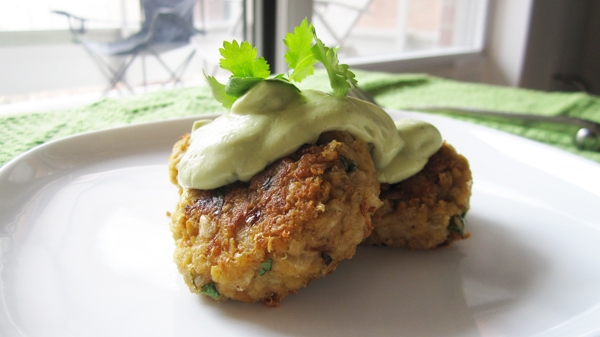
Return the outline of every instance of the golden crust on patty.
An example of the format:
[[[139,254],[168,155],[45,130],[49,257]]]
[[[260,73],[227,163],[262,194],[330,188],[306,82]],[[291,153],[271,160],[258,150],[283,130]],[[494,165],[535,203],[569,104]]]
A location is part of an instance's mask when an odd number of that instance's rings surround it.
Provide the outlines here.
[[[189,133],[182,136],[174,145],[171,153],[168,159],[168,163],[169,175],[170,181],[174,184],[179,187],[179,194],[183,194],[183,189],[179,184],[177,179],[178,173],[177,166],[183,156],[186,152],[190,144],[190,135]]]
[[[440,149],[431,157],[423,170],[408,179],[396,184],[382,184],[380,198],[383,202],[383,206],[376,211],[372,218],[374,229],[365,243],[410,248],[427,249],[450,244],[453,241],[466,238],[470,235],[464,232],[464,217],[469,208],[469,201],[471,194],[472,177],[468,162],[465,157],[457,153],[451,145],[444,143]]]
[[[255,176],[247,183],[238,182],[213,190],[180,189],[181,198],[172,216],[170,226],[175,242],[175,261],[191,291],[204,293],[218,300],[230,298],[248,302],[261,301],[270,306],[277,306],[284,297],[306,286],[309,281],[331,273],[341,261],[353,257],[356,247],[372,232],[371,215],[381,204],[374,166],[366,144],[344,132],[330,132],[321,136],[318,145],[306,146],[290,156],[280,159]],[[184,137],[175,146],[169,160],[170,177],[176,185],[177,163],[187,148],[188,138]]]

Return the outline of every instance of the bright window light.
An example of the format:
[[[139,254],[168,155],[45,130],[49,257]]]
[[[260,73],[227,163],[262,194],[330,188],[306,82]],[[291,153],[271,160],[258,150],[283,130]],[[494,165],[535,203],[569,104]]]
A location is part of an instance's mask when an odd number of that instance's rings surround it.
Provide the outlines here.
[[[313,11],[313,22],[321,39],[328,45],[339,46],[339,58],[356,59],[375,57],[400,58],[407,55],[440,54],[482,50],[487,6],[487,0],[314,0]]]

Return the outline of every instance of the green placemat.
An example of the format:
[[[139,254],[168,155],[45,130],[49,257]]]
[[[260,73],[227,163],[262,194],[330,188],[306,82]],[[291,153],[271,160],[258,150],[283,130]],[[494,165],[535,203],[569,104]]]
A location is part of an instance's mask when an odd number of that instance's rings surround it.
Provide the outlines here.
[[[392,108],[401,109],[413,106],[426,105],[438,105],[462,107],[551,116],[566,116],[577,117],[600,122],[600,97],[590,95],[582,93],[550,93],[531,90],[456,82],[432,77],[425,85],[385,88],[378,91],[377,99],[380,104]],[[455,115],[447,115],[456,118],[462,119],[508,132],[552,145],[595,161],[600,162],[600,152],[579,150],[573,143],[573,139],[579,128],[576,126],[485,117],[459,117]]]
[[[136,123],[224,111],[213,98],[206,86],[166,90],[132,97],[117,99],[103,99],[93,104],[74,109],[0,117],[0,166],[21,153],[51,140],[82,132]],[[580,117],[600,122],[600,97],[579,93],[550,93],[514,88],[460,82],[419,74],[396,74],[356,71],[360,86],[372,94],[381,106],[396,109],[405,109],[409,107],[425,105],[437,105],[465,107],[547,115],[559,115]],[[483,118],[472,118],[453,116],[547,143],[596,161],[600,163],[600,153],[580,150],[573,146],[572,138],[577,128],[549,124]],[[319,71],[300,86],[324,90],[330,90],[324,71]]]
[[[164,90],[138,96],[116,99],[102,99],[92,104],[73,109],[36,113],[30,113],[4,117],[0,117],[0,166],[17,155],[43,143],[66,136],[88,131],[125,125],[193,115],[205,113],[222,112],[223,108],[212,97],[207,86],[189,88]]]

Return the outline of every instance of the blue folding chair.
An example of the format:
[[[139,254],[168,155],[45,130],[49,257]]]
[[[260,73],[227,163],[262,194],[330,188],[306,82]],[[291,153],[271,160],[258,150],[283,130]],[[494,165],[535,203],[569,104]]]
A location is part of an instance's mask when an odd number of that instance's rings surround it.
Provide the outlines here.
[[[53,11],[54,13],[66,16],[69,23],[69,28],[74,37],[75,42],[81,44],[92,58],[109,83],[103,94],[104,95],[113,88],[118,89],[117,84],[121,81],[130,92],[134,91],[125,79],[125,74],[135,59],[139,56],[152,55],[171,76],[164,84],[169,82],[178,83],[196,52],[194,48],[190,53],[176,69],[172,70],[161,58],[159,54],[189,45],[192,37],[197,34],[205,34],[205,31],[196,29],[193,24],[193,10],[196,0],[140,0],[143,13],[144,20],[140,31],[126,38],[113,42],[107,43],[92,41],[85,38],[85,24],[89,19],[82,18],[63,11]],[[118,67],[114,68],[106,59],[106,57],[122,57]],[[146,72],[144,61],[143,70],[143,81],[146,86]]]

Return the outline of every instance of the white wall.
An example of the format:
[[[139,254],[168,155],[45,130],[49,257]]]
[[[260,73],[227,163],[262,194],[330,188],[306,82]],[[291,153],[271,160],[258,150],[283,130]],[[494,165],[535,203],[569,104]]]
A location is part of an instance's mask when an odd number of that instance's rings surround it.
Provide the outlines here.
[[[597,95],[600,95],[600,14],[600,1],[594,0],[590,0],[591,4],[589,12],[588,26],[586,28],[584,39],[584,44],[582,48],[582,53],[580,73],[583,78],[588,84],[592,92]]]
[[[500,85],[518,86],[520,82],[525,56],[532,5],[535,0],[496,0],[491,2],[490,14],[489,31],[486,49],[484,54],[486,59],[482,74],[481,81],[485,83]]]
[[[574,85],[576,80],[580,84],[587,84],[589,90],[600,94],[599,79],[600,66],[598,65],[600,58],[600,2],[596,0],[554,0],[552,1],[538,1],[534,4],[530,31],[520,86],[535,89],[552,91],[556,90],[567,91],[580,90],[581,86]],[[568,80],[559,80],[557,76]]]

